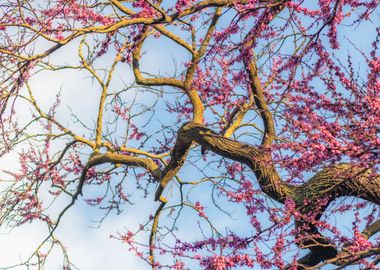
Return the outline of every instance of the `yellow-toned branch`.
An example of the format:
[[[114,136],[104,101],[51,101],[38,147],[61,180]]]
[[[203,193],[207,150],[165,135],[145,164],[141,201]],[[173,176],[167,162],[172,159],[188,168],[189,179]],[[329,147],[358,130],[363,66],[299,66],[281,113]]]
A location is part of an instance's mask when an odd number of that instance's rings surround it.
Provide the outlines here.
[[[233,112],[232,112],[229,120],[225,126],[222,132],[223,135],[227,138],[231,137],[235,130],[239,128],[244,117],[249,110],[252,106],[251,102],[243,104],[235,108]]]
[[[160,205],[156,211],[155,215],[154,215],[152,227],[150,234],[149,241],[149,261],[151,265],[153,270],[156,270],[154,253],[155,247],[155,240],[158,228],[158,224],[160,215],[166,203],[167,202],[161,202]]]
[[[188,95],[193,107],[193,121],[197,123],[202,124],[203,122],[204,106],[202,102],[196,89],[193,88],[192,85],[193,80],[196,69],[200,60],[203,56],[215,30],[216,25],[219,18],[221,14],[222,9],[217,8],[215,12],[206,34],[200,47],[200,48],[193,57],[191,65],[188,69],[186,73],[185,84],[185,88],[188,93]]]
[[[273,141],[275,137],[275,128],[273,118],[266,101],[264,94],[264,90],[262,86],[260,81],[256,64],[255,60],[250,61],[252,62],[246,63],[246,67],[248,71],[250,82],[250,87],[253,93],[254,98],[257,108],[262,119],[264,124],[264,133],[262,141],[262,145],[269,146]]]
[[[147,37],[148,37],[149,33],[149,29],[147,28],[141,33],[141,37],[139,41],[137,42],[136,47],[133,51],[132,55],[133,59],[132,63],[133,65],[133,71],[135,76],[136,82],[142,85],[149,86],[171,86],[176,87],[182,89],[184,89],[184,83],[177,79],[164,77],[166,78],[144,78],[141,73],[140,68],[141,50],[144,42]]]
[[[94,154],[89,160],[87,165],[89,168],[98,165],[106,163],[118,164],[122,164],[130,166],[141,167],[147,169],[155,178],[160,179],[161,175],[161,171],[157,164],[151,159],[147,158],[142,158],[115,153],[111,152],[108,152],[104,154]]]

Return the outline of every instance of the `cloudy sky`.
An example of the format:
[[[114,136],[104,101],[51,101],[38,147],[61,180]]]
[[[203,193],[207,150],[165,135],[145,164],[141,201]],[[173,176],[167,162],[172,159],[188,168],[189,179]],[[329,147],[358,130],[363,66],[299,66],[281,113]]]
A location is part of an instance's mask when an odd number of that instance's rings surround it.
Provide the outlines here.
[[[110,235],[126,232],[126,226],[130,229],[137,229],[140,222],[144,222],[155,205],[152,198],[144,200],[141,195],[134,198],[137,206],[130,206],[121,214],[117,216],[112,214],[102,224],[99,228],[94,228],[99,217],[95,208],[87,206],[80,200],[65,215],[56,233],[57,238],[66,246],[72,262],[81,269],[120,269],[121,265],[128,269],[149,269],[146,263],[138,259],[128,251],[128,246],[115,239],[110,239]],[[53,104],[57,93],[61,90],[62,104],[57,112],[57,117],[63,124],[67,124],[81,134],[80,127],[72,124],[69,118],[72,110],[82,121],[92,126],[98,107],[99,90],[86,73],[70,70],[57,72],[43,72],[34,76],[31,84],[37,101],[45,111]],[[0,231],[0,268],[16,264],[28,258],[35,249],[47,235],[45,225],[37,221],[14,229],[4,228]],[[77,63],[77,56],[78,41],[51,55],[53,63]],[[25,145],[21,145],[12,153],[0,159],[1,169],[18,171],[18,154]],[[45,269],[62,269],[62,253],[56,248],[49,257]],[[31,113],[30,108],[20,101],[16,106],[20,125]],[[56,213],[67,205],[68,201],[62,200],[57,203],[48,211]],[[122,74],[124,82],[130,82],[133,74],[128,70]],[[1,172],[1,180],[8,180],[9,176]],[[159,52],[151,61],[161,60]],[[144,215],[141,214],[140,204],[144,205]],[[7,182],[1,182],[0,188],[4,188]],[[15,269],[25,269],[25,267],[18,267]]]
[[[95,221],[99,216],[94,209],[79,202],[66,214],[56,233],[57,236],[67,248],[70,258],[75,265],[83,270],[134,269],[144,270],[149,268],[147,264],[128,252],[128,246],[115,239],[110,239],[110,235],[125,232],[126,228],[130,229],[137,228],[157,206],[153,201],[152,195],[145,200],[141,194],[134,197],[135,206],[129,206],[119,215],[110,215],[102,224],[100,228],[94,228]],[[49,108],[54,101],[57,92],[62,88],[62,108],[58,112],[57,117],[65,124],[69,122],[68,117],[71,111],[65,106],[69,105],[72,111],[84,121],[91,124],[98,106],[99,89],[95,88],[90,78],[82,79],[89,76],[77,71],[61,71],[58,76],[52,73],[42,73],[35,76],[32,86],[35,91],[36,98],[45,109]],[[13,265],[27,258],[44,238],[47,234],[43,224],[36,222],[11,230],[4,228],[0,232],[0,268]],[[157,43],[147,42],[147,50],[154,48],[154,53],[147,56],[142,62],[144,70],[152,72],[157,71],[170,74],[175,70],[168,59],[176,58],[179,63],[188,56],[182,54],[168,43],[163,42]],[[71,60],[72,51],[76,55],[78,42],[63,48],[52,56],[53,62],[68,63],[78,61],[74,56]],[[373,40],[373,36],[365,35],[365,24],[351,32],[345,32],[353,40],[358,40],[357,46],[367,49]],[[62,256],[59,250],[54,250],[47,262],[45,269],[61,269],[62,263]],[[17,153],[1,158],[0,163],[1,168],[17,170]],[[131,70],[119,70],[117,76],[122,77],[125,82],[130,82],[132,77]],[[338,52],[345,56],[348,50],[352,50],[351,54],[356,55],[360,54],[347,43],[343,43],[343,48]],[[30,114],[29,108],[20,104],[17,108],[21,122],[24,115]],[[219,217],[220,221],[215,223],[224,225],[233,224],[238,228],[239,224],[225,217]],[[57,203],[52,211],[57,211],[66,205],[68,201],[62,200]],[[189,224],[188,233],[182,236],[191,240],[193,234]],[[6,180],[6,175],[1,174],[2,180]],[[114,89],[123,86],[114,84]],[[15,269],[25,269],[23,266]]]

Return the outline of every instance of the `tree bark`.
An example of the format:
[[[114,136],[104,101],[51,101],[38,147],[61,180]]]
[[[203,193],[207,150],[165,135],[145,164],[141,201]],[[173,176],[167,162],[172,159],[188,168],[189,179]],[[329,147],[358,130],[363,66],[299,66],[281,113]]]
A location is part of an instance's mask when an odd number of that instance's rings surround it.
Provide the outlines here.
[[[298,244],[300,248],[308,248],[311,252],[299,260],[299,269],[304,269],[308,267],[317,265],[321,262],[336,257],[338,253],[336,246],[320,233],[315,223],[321,216],[332,201],[340,197],[351,196],[363,199],[380,206],[380,177],[372,173],[369,169],[360,167],[347,163],[338,164],[334,166],[324,168],[305,183],[297,186],[289,184],[282,180],[271,161],[271,155],[261,148],[224,137],[198,123],[188,122],[181,127],[178,133],[177,142],[172,152],[170,163],[164,171],[160,186],[156,193],[156,201],[172,177],[177,173],[187,154],[192,142],[196,142],[203,148],[226,158],[243,163],[252,169],[263,192],[273,199],[284,204],[286,199],[293,199],[301,216],[295,221],[299,239]],[[367,236],[371,235],[380,230],[379,220],[367,229]]]

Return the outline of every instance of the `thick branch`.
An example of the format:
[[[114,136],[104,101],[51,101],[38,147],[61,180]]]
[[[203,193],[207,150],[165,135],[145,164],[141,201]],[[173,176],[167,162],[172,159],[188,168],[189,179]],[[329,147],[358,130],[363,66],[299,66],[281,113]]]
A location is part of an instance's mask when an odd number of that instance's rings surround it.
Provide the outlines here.
[[[362,233],[363,236],[367,239],[368,239],[375,234],[379,232],[380,232],[380,220],[377,220],[366,228]]]
[[[262,191],[274,199],[280,202],[284,202],[286,198],[293,195],[293,187],[290,185],[282,181],[276,170],[272,164],[270,164],[271,160],[270,156],[257,147],[224,137],[215,133],[209,129],[201,125],[193,123],[188,123],[184,128],[185,134],[192,140],[196,142],[206,149],[207,149],[222,156],[245,164],[252,169],[256,176]]]
[[[299,260],[299,263],[305,266],[314,266],[328,259],[335,258],[338,254],[336,247],[326,238],[322,236],[315,225],[315,221],[319,220],[321,216],[332,201],[340,197],[347,196],[354,196],[371,202],[380,205],[380,177],[372,173],[369,169],[363,168],[349,164],[340,164],[324,169],[318,173],[307,182],[296,189],[295,203],[301,214],[301,219],[296,222],[299,231],[300,247],[305,248],[309,248],[311,252]],[[363,231],[363,235],[369,237],[379,231],[379,220]]]
[[[301,259],[299,263],[305,266],[313,266],[323,261],[336,257],[338,253],[336,247],[326,238],[320,234],[315,224],[319,219],[328,206],[330,202],[339,197],[346,196],[355,196],[380,205],[380,177],[372,174],[369,170],[348,164],[339,164],[335,166],[326,168],[318,173],[303,185],[297,187],[288,184],[281,180],[275,168],[270,162],[270,155],[254,146],[226,138],[199,124],[190,122],[182,126],[178,134],[176,146],[173,150],[171,164],[176,164],[182,163],[192,142],[196,142],[204,148],[222,156],[245,164],[251,168],[255,174],[262,191],[274,199],[282,203],[288,198],[292,198],[301,214],[301,218],[295,223],[299,233],[299,247],[311,249],[310,253]],[[163,189],[177,171],[172,169],[170,164],[166,170],[171,172],[160,186],[156,194],[157,200]],[[378,231],[378,221],[364,231],[370,235]]]
[[[232,112],[228,121],[221,132],[222,135],[227,138],[231,137],[235,130],[240,127],[240,125],[242,121],[246,114],[252,106],[252,105],[253,104],[250,102],[240,105],[238,105]]]
[[[159,186],[155,194],[155,200],[158,201],[166,202],[166,198],[161,196],[163,191],[172,178],[176,175],[184,163],[191,146],[192,141],[187,138],[184,134],[184,126],[182,126],[178,132],[176,143],[171,153],[171,158],[168,164],[163,171]]]
[[[256,30],[260,29],[261,25],[265,24],[269,24],[284,8],[281,1],[279,1],[268,11],[272,16],[268,17],[256,24],[246,36],[243,42],[242,53],[247,55],[245,60],[244,58],[244,64],[249,76],[250,83],[250,87],[256,106],[263,121],[264,127],[264,134],[262,140],[262,145],[266,146],[270,146],[274,140],[275,134],[275,129],[274,122],[272,114],[269,109],[267,102],[264,95],[264,89],[261,83],[258,73],[257,65],[253,50],[254,44],[257,38],[256,34]],[[252,56],[249,54],[252,53]]]
[[[380,205],[380,177],[372,173],[370,169],[359,167],[348,163],[344,163],[329,167],[324,169],[318,173],[307,182],[297,188],[297,195],[295,198],[296,205],[300,207],[305,207],[303,202],[306,197],[310,202],[315,202],[322,198],[327,198],[331,201],[339,197],[346,196],[354,196],[371,202]],[[308,209],[312,206],[310,205],[304,209]]]
[[[252,62],[246,64],[246,68],[247,68],[250,80],[250,86],[253,93],[254,98],[257,108],[262,119],[264,124],[264,135],[262,141],[262,145],[269,146],[273,142],[275,135],[275,130],[273,118],[271,113],[266,102],[264,94],[264,90],[261,84],[258,74],[257,67],[255,61],[250,61]]]
[[[119,164],[124,164],[130,166],[141,167],[147,169],[155,178],[160,179],[161,175],[161,171],[157,164],[151,159],[146,158],[142,158],[120,154],[109,152],[103,154],[99,154],[92,156],[88,162],[87,168],[106,163]]]

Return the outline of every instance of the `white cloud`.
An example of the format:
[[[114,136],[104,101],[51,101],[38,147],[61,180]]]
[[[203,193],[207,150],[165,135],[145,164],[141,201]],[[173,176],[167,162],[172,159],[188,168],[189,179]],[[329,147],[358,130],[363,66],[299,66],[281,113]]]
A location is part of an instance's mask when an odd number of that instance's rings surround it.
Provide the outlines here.
[[[108,238],[111,234],[115,234],[117,230],[122,230],[124,225],[134,225],[138,224],[135,213],[131,214],[125,213],[122,217],[118,216],[111,217],[105,221],[100,228],[90,228],[90,223],[84,212],[85,209],[75,208],[69,210],[56,232],[56,236],[66,246],[71,262],[75,264],[78,268],[86,270],[97,270],[118,269],[122,268],[129,269],[150,269],[146,263],[132,254],[128,250],[128,246],[117,240]],[[0,268],[12,265],[26,259],[35,249],[47,234],[42,223],[36,222],[15,229],[7,233],[3,230],[0,236]],[[44,269],[62,269],[62,253],[56,248],[50,255]],[[26,269],[21,266],[14,269]],[[38,269],[32,267],[30,269]]]

